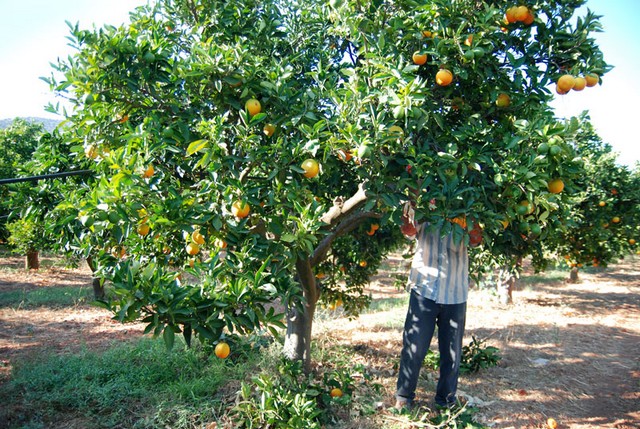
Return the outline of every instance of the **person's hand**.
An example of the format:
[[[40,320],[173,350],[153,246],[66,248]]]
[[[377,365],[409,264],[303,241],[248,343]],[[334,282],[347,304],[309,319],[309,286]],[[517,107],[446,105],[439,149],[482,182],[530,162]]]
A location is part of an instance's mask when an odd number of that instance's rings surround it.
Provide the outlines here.
[[[410,201],[404,204],[402,218],[402,224],[400,228],[404,236],[410,237],[414,237],[417,233],[414,216],[416,214]]]
[[[480,245],[482,242],[483,238],[482,229],[479,225],[478,223],[474,223],[473,229],[469,232],[470,237],[469,241],[469,245],[472,247],[476,247]]]

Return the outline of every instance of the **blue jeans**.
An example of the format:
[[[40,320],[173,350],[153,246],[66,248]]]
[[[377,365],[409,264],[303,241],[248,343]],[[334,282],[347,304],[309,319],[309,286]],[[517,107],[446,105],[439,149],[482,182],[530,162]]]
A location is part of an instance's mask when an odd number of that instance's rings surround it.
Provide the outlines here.
[[[436,404],[442,406],[449,406],[455,403],[465,323],[466,303],[456,304],[438,304],[434,301],[424,298],[415,292],[411,291],[408,311],[404,326],[403,341],[396,395],[399,399],[411,403],[414,398],[420,370],[430,345],[436,325],[438,329],[438,341],[440,356],[440,376],[437,384],[435,400]]]

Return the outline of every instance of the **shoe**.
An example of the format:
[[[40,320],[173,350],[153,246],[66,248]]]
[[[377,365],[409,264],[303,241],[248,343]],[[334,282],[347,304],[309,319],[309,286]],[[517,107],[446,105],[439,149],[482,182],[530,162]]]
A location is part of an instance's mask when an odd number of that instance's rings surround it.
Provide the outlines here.
[[[394,408],[398,411],[407,410],[411,410],[412,406],[413,406],[412,402],[407,399],[403,398],[397,398]]]
[[[445,404],[447,405],[437,404],[436,402],[436,409],[440,411],[444,411],[447,410],[456,412],[464,408],[467,404],[467,400],[464,398],[457,398],[456,401]]]

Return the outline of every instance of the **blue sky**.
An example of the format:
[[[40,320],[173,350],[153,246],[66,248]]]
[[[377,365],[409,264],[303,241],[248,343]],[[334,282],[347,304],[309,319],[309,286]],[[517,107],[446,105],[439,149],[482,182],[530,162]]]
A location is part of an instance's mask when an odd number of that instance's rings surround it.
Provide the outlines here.
[[[129,11],[139,5],[146,4],[146,0],[0,0],[0,119],[18,116],[52,116],[44,111],[44,106],[53,99],[47,85],[38,77],[50,75],[51,71],[49,63],[70,53],[66,38],[69,32],[65,21],[79,22],[82,28],[89,28],[93,25],[100,26],[106,23],[117,25],[127,20]],[[595,36],[605,55],[605,60],[615,68],[603,78],[603,85],[559,97],[553,104],[559,117],[568,117],[580,114],[584,109],[589,111],[594,125],[604,141],[610,143],[619,156],[619,162],[631,166],[640,159],[640,138],[633,132],[636,118],[636,109],[640,109],[640,87],[637,83],[637,76],[640,71],[640,49],[637,43],[637,18],[640,14],[640,0],[588,0],[587,7],[603,17],[601,21],[605,31]]]

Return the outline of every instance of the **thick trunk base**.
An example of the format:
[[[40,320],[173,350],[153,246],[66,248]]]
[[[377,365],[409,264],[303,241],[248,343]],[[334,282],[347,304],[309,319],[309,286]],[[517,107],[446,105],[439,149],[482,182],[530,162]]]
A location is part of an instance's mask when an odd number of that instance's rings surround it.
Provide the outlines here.
[[[566,280],[570,283],[575,283],[579,282],[579,271],[577,267],[573,267],[570,272],[570,275],[568,280]]]

